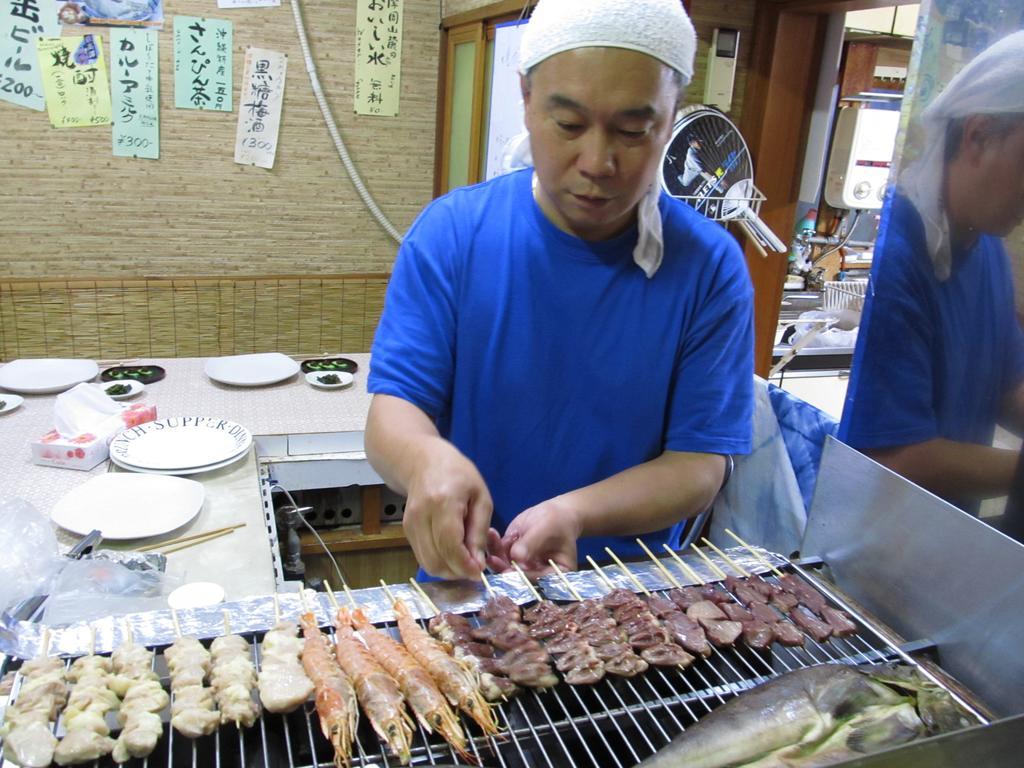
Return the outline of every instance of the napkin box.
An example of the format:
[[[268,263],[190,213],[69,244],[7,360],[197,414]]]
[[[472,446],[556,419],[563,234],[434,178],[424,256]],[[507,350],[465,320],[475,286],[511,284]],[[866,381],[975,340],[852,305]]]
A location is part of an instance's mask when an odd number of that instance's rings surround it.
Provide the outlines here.
[[[89,470],[109,457],[109,444],[114,437],[125,429],[155,420],[157,415],[156,406],[151,404],[137,403],[103,420],[94,431],[71,437],[62,436],[56,429],[52,430],[31,443],[32,459],[35,464],[83,470]]]

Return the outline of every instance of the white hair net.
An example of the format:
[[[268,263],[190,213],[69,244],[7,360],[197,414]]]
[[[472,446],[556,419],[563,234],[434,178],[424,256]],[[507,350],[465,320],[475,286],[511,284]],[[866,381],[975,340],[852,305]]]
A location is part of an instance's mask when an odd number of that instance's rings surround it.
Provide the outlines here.
[[[916,207],[923,220],[929,253],[938,279],[944,281],[951,275],[950,235],[942,198],[943,179],[946,151],[946,131],[950,121],[974,115],[1024,113],[1024,30],[1003,38],[977,56],[954,77],[938,97],[922,112],[923,148],[921,155],[912,162],[901,176],[899,186]]]
[[[694,28],[680,0],[540,0],[523,35],[520,50],[520,72],[524,74],[533,66],[556,54],[581,47],[613,47],[634,50],[656,58],[681,74],[687,84],[692,79],[696,40]]]

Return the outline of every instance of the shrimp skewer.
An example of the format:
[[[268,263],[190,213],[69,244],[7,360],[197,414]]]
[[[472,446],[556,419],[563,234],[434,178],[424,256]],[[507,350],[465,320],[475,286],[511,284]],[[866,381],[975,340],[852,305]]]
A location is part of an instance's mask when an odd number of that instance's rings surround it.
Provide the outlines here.
[[[404,600],[395,599],[393,604],[403,642],[410,653],[429,673],[452,705],[456,706],[477,723],[486,734],[493,735],[500,733],[500,728],[490,705],[481,693],[477,675],[447,653],[443,645],[430,635],[416,622]]]
[[[336,642],[335,651],[339,665],[349,676],[354,684],[358,700],[376,732],[402,764],[407,764],[411,758],[412,721],[405,708],[403,696],[397,684],[378,663],[370,652],[356,636],[352,628],[351,617],[347,608],[340,608],[336,620]]]
[[[346,673],[340,668],[331,651],[329,642],[319,629],[313,613],[306,613],[300,618],[305,644],[301,654],[303,668],[314,684],[316,689],[315,704],[318,713],[323,734],[334,747],[334,763],[337,768],[344,768],[350,765],[353,745],[359,716],[358,705],[353,687]]]
[[[402,645],[383,632],[377,630],[359,608],[352,611],[350,618],[360,637],[376,659],[399,685],[413,712],[427,731],[439,733],[463,759],[472,762],[473,758],[467,751],[467,740],[457,719],[448,702],[430,675]]]

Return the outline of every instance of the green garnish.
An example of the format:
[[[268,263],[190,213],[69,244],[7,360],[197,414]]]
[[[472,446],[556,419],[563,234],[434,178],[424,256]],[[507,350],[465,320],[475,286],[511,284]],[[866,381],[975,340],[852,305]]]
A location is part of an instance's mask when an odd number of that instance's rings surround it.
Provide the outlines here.
[[[6,405],[6,401],[4,401],[0,400],[0,410],[2,410]]]
[[[105,394],[112,396],[124,395],[131,392],[131,386],[124,384],[115,384],[105,389]]]
[[[332,373],[317,377],[317,381],[323,384],[332,385],[340,384],[341,382],[340,378],[335,374]]]

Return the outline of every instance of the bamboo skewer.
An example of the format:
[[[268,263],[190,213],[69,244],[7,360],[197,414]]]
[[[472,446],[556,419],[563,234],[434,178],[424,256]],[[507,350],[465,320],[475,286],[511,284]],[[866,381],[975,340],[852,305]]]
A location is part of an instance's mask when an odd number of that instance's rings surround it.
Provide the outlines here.
[[[726,578],[726,573],[709,559],[707,555],[700,550],[694,543],[691,547],[704,561],[711,571],[713,575],[720,579]]]
[[[182,633],[176,609],[171,608],[171,614],[172,620],[174,627],[176,636],[179,640],[182,636]]]
[[[582,601],[582,597],[580,594],[567,579],[564,573],[558,565],[553,559],[549,559],[548,563],[554,570],[567,589],[576,601]]]
[[[749,578],[751,574],[747,571],[728,555],[718,547],[706,538],[702,537],[702,542],[722,558],[729,566],[740,574],[743,578]]]
[[[660,559],[658,559],[641,538],[637,538],[636,541],[654,563],[661,571],[673,587],[681,589],[682,585]]]
[[[333,590],[329,582],[325,579],[324,581],[325,589],[329,601],[333,609],[337,612],[339,605]],[[356,607],[354,599],[352,598],[350,590],[348,588],[347,584],[343,584],[343,587],[350,600],[353,604],[353,607]]]
[[[280,622],[280,605],[279,596],[276,590],[273,595],[274,617],[275,625]]]
[[[663,547],[685,574],[694,584],[703,586],[706,582],[687,564],[665,543]]]
[[[422,598],[425,602],[429,609],[433,611],[436,616],[442,614],[439,608],[422,588],[420,584],[414,578],[410,578],[410,582],[417,593],[418,597]]]
[[[614,561],[620,569],[637,587],[644,595],[649,597],[651,593],[627,567],[613,551],[608,547],[604,547],[606,552]]]
[[[517,563],[513,561],[510,565],[514,568],[537,602],[541,602],[542,598],[540,594],[529,579],[525,573]]]
[[[615,590],[615,585],[609,578],[602,567],[589,555],[585,556],[594,571],[598,574],[599,578],[603,581],[610,591]]]
[[[727,527],[724,531],[752,554],[757,559],[774,573],[774,575],[781,578],[784,574],[779,570],[759,552]]]
[[[493,595],[494,591],[486,574],[481,570],[481,579],[483,583],[488,594]]]
[[[248,523],[242,522],[228,526],[186,536],[173,538],[166,541],[150,544],[135,548],[135,551],[142,552],[152,551],[169,545],[173,547],[177,545],[201,539],[213,538],[233,531],[239,528],[245,527]]]

